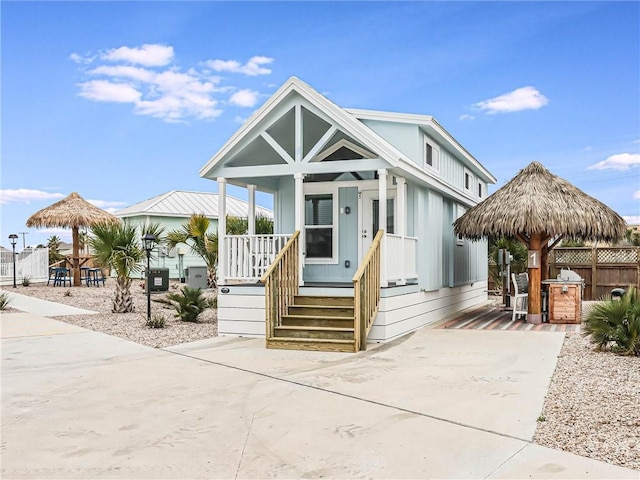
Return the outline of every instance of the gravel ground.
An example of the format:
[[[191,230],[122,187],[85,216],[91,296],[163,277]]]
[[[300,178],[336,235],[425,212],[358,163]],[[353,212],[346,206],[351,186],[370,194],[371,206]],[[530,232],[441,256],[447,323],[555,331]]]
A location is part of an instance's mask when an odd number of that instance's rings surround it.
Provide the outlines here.
[[[43,284],[33,284],[27,287],[19,285],[15,290],[11,287],[10,291],[98,312],[100,314],[60,316],[54,318],[89,329],[124,338],[150,347],[164,347],[213,337],[217,336],[217,317],[215,309],[209,309],[199,315],[199,323],[183,322],[176,318],[174,309],[166,305],[154,302],[153,300],[164,297],[165,293],[152,293],[151,314],[163,315],[166,322],[165,328],[150,328],[146,326],[147,302],[146,294],[139,281],[133,281],[131,288],[134,305],[134,313],[116,314],[110,312],[115,291],[115,281],[107,278],[105,287],[54,287]],[[171,283],[170,291],[179,292],[180,283]],[[215,292],[205,291],[206,297],[215,297]]]
[[[608,352],[596,352],[585,337],[579,334],[567,334],[555,370],[534,437],[535,443],[633,469],[640,470],[640,358],[619,356]],[[145,326],[146,316],[146,294],[136,281],[132,286],[135,314],[111,314],[111,306],[115,285],[113,279],[108,279],[106,288],[85,287],[63,288],[43,285],[17,286],[18,293],[100,312],[96,315],[76,315],[55,318],[66,322],[126,339],[153,347],[163,347],[217,336],[216,310],[211,309],[201,314],[200,323],[187,323],[177,320],[173,315],[173,310],[152,301],[152,311],[163,315],[168,323],[165,329],[151,329]],[[173,283],[170,290],[177,290],[181,285]],[[153,299],[165,294],[153,294]],[[214,296],[214,292],[207,292],[207,296]],[[585,303],[584,312],[590,306]]]

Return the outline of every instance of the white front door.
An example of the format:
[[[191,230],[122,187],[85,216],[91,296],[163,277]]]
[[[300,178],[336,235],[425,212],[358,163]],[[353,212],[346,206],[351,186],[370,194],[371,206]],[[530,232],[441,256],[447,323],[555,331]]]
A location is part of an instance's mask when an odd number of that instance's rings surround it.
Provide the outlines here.
[[[359,259],[360,264],[367,253],[376,234],[379,229],[379,192],[376,190],[369,190],[361,192],[360,219],[360,232]],[[396,214],[395,209],[395,192],[391,191],[387,191],[387,218],[386,233],[392,234],[395,233],[395,218]]]

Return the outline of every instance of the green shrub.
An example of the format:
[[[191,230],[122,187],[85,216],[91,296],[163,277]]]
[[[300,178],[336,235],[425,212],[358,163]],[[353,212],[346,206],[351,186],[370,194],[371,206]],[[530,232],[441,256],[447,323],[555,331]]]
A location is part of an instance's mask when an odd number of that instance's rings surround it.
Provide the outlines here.
[[[619,354],[640,356],[640,299],[636,287],[630,287],[624,296],[619,299],[614,300],[608,296],[601,302],[593,306],[585,321],[584,336],[591,336],[590,340],[600,350],[610,350]]]
[[[4,293],[0,293],[0,310],[4,310],[7,309],[11,301],[9,298],[7,293],[3,292]]]
[[[181,289],[181,293],[171,293],[167,294],[165,299],[158,299],[157,302],[164,303],[171,305],[176,311],[176,315],[180,320],[188,322],[197,322],[199,316],[204,310],[213,306],[213,301],[207,299],[200,288],[190,288],[186,286]]]
[[[29,276],[24,276],[22,279],[22,286],[29,287],[31,283],[31,277]]]
[[[166,324],[166,320],[164,316],[160,314],[156,313],[151,316],[151,318],[146,321],[146,325],[147,327],[156,329],[159,328],[164,328]]]

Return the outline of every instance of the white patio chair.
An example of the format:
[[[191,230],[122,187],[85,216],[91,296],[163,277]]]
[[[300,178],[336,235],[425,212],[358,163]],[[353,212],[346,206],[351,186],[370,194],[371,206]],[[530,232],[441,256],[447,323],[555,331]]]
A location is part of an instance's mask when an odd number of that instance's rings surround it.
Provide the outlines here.
[[[512,321],[515,321],[517,315],[526,315],[528,312],[528,274],[518,274],[512,273],[512,280],[514,287],[514,294],[511,296],[513,313],[512,316]]]

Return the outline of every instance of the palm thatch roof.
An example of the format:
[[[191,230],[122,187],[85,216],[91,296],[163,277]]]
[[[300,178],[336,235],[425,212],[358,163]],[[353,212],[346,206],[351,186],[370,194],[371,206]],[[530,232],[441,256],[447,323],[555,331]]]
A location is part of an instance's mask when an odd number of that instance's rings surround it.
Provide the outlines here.
[[[563,179],[551,173],[538,162],[533,162],[521,171],[509,182],[454,222],[455,233],[474,240],[490,236],[529,237],[533,234],[542,234],[547,237],[559,236],[589,240],[616,241],[623,237],[626,229],[626,222],[616,212]]]
[[[78,193],[74,192],[65,198],[33,214],[26,222],[26,226],[39,228],[44,227],[61,227],[68,228],[89,227],[97,223],[116,223],[120,220],[111,214],[85,201]]]

